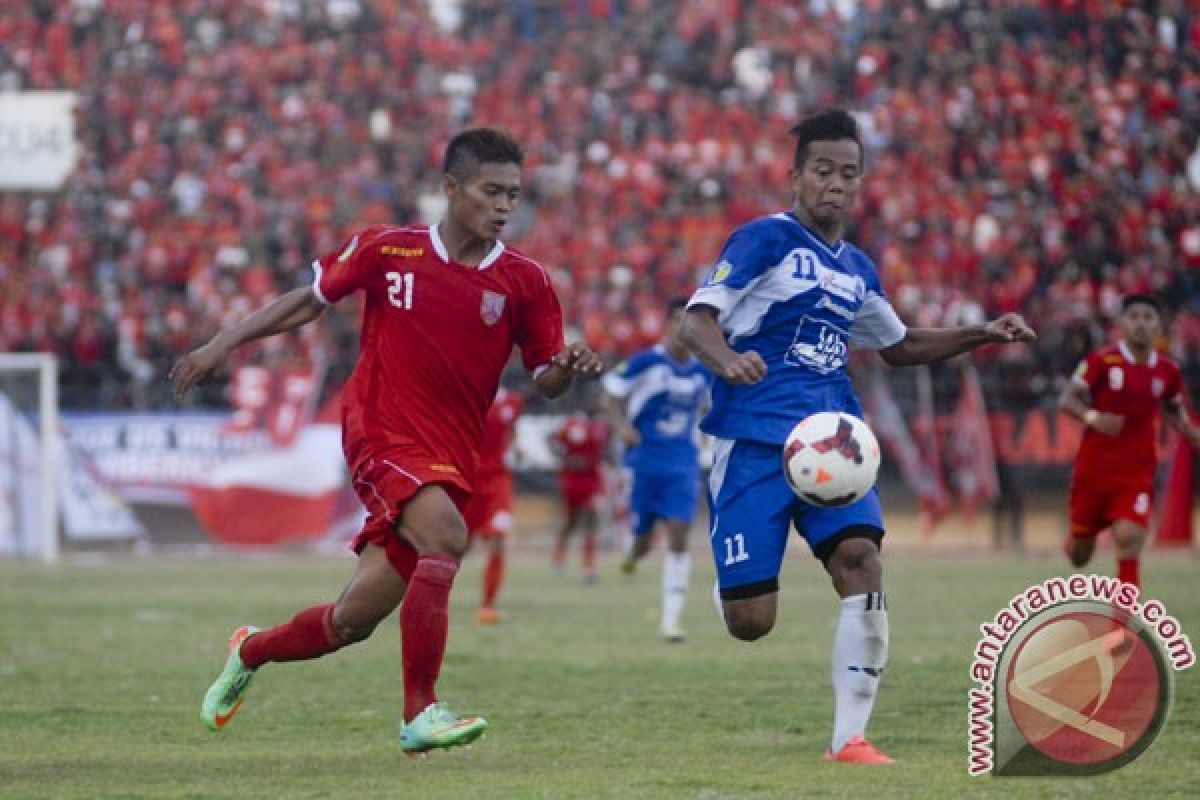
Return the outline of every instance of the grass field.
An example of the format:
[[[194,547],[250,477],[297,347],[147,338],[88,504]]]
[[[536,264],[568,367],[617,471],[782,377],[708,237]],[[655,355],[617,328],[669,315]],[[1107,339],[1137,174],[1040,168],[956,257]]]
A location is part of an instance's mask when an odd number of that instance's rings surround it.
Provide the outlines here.
[[[859,768],[821,763],[830,728],[829,656],[835,600],[817,564],[793,551],[786,568],[780,623],[772,635],[754,645],[733,641],[720,629],[710,602],[711,568],[699,552],[687,617],[690,639],[684,646],[665,645],[656,638],[658,559],[631,582],[619,578],[612,563],[596,587],[552,574],[541,559],[527,556],[512,565],[504,602],[510,618],[501,628],[480,629],[469,620],[477,596],[480,558],[471,558],[455,589],[451,636],[440,692],[454,707],[488,716],[493,730],[471,749],[409,760],[395,744],[400,693],[395,620],[385,623],[369,642],[318,661],[265,667],[236,722],[219,735],[207,732],[197,720],[198,700],[222,662],[224,638],[235,623],[274,624],[304,605],[334,597],[353,565],[342,559],[142,560],[68,564],[56,569],[0,563],[0,798],[88,798],[664,798],[905,798],[1200,797],[1200,669],[1179,674],[1173,716],[1154,747],[1129,767],[1099,778],[1050,780],[967,778],[965,736],[968,665],[979,629],[1015,592],[1062,569],[1059,561],[900,555],[888,561],[893,653],[870,733],[900,763],[890,768]],[[1154,557],[1144,567],[1147,587],[1200,643],[1200,605],[1194,556]]]

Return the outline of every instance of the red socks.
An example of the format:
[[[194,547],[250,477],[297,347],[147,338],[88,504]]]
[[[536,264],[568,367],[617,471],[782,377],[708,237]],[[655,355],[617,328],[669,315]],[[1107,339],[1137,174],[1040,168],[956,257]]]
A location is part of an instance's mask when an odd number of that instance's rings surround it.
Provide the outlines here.
[[[1140,588],[1139,566],[1140,560],[1137,558],[1118,558],[1117,563],[1118,568],[1117,573],[1117,578],[1123,582],[1132,584]]]
[[[342,645],[333,629],[332,618],[334,603],[306,608],[288,622],[253,635],[242,644],[239,653],[243,663],[248,669],[256,669],[267,662],[281,662],[313,659],[340,649]]]
[[[439,674],[447,640],[449,595],[459,564],[452,556],[436,553],[426,553],[419,556],[400,611],[404,689],[404,719],[408,722],[431,703],[436,702],[435,684]]]
[[[489,554],[483,576],[483,589],[481,607],[486,608],[494,608],[497,595],[504,576],[505,564],[504,553],[492,550]]]

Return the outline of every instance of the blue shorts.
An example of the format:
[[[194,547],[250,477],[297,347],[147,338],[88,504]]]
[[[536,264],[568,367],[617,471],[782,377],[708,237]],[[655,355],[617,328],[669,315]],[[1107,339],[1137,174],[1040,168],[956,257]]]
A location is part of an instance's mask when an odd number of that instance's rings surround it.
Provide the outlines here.
[[[878,493],[874,488],[861,500],[841,508],[821,508],[801,501],[789,487],[782,468],[782,447],[743,440],[715,439],[714,444],[714,463],[709,482],[709,503],[711,514],[710,540],[720,587],[723,591],[776,581],[780,571],[787,544],[790,524],[795,524],[796,529],[815,552],[825,540],[850,527],[863,526],[875,529],[882,535],[883,521]]]
[[[635,469],[633,473],[630,506],[632,528],[634,536],[641,537],[650,533],[658,520],[671,520],[690,524],[694,519],[699,489],[699,476],[695,467],[684,470],[659,471],[655,470]]]

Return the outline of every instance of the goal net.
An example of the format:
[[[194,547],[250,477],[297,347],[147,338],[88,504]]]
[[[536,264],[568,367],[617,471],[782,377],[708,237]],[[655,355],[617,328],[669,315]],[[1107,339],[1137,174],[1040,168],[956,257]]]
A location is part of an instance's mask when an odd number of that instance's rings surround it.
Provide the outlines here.
[[[64,547],[106,541],[135,539],[143,535],[142,527],[126,502],[107,488],[86,455],[74,448],[63,434],[58,405],[58,369],[54,355],[31,352],[27,354],[0,354],[0,557],[39,559],[50,564],[58,560]]]
[[[41,353],[0,354],[0,556],[34,557],[46,562],[57,561],[60,551],[58,527],[56,482],[54,478],[54,454],[58,435],[57,364],[54,355]]]

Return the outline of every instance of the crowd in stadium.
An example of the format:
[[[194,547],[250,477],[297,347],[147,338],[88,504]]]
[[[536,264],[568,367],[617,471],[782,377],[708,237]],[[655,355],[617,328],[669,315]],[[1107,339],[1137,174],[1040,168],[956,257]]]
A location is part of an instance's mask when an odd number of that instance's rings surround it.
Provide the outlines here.
[[[526,196],[509,240],[551,268],[569,319],[596,349],[615,358],[660,337],[666,299],[690,291],[734,225],[787,204],[788,126],[808,110],[835,103],[860,112],[867,139],[869,173],[852,237],[875,261],[901,315],[928,325],[1020,310],[1042,334],[1037,348],[993,349],[985,375],[1020,378],[1019,396],[1035,402],[1053,397],[1057,382],[1104,333],[1125,291],[1152,291],[1164,298],[1172,315],[1171,345],[1197,386],[1200,349],[1200,16],[1186,0],[1142,4],[1109,0],[886,3],[875,0],[717,0],[672,4],[643,0],[474,0],[430,6],[397,0],[184,0],[79,0],[17,4],[0,18],[0,90],[75,89],[81,155],[76,172],[60,193],[0,193],[0,348],[56,351],[64,357],[64,403],[69,407],[164,407],[172,403],[164,375],[175,356],[280,291],[311,279],[308,264],[364,224],[436,219],[441,210],[439,155],[451,132],[472,123],[506,127],[526,145]],[[353,314],[338,314],[322,335],[327,361],[347,371],[356,339]],[[266,358],[287,359],[312,348],[278,343]]]

